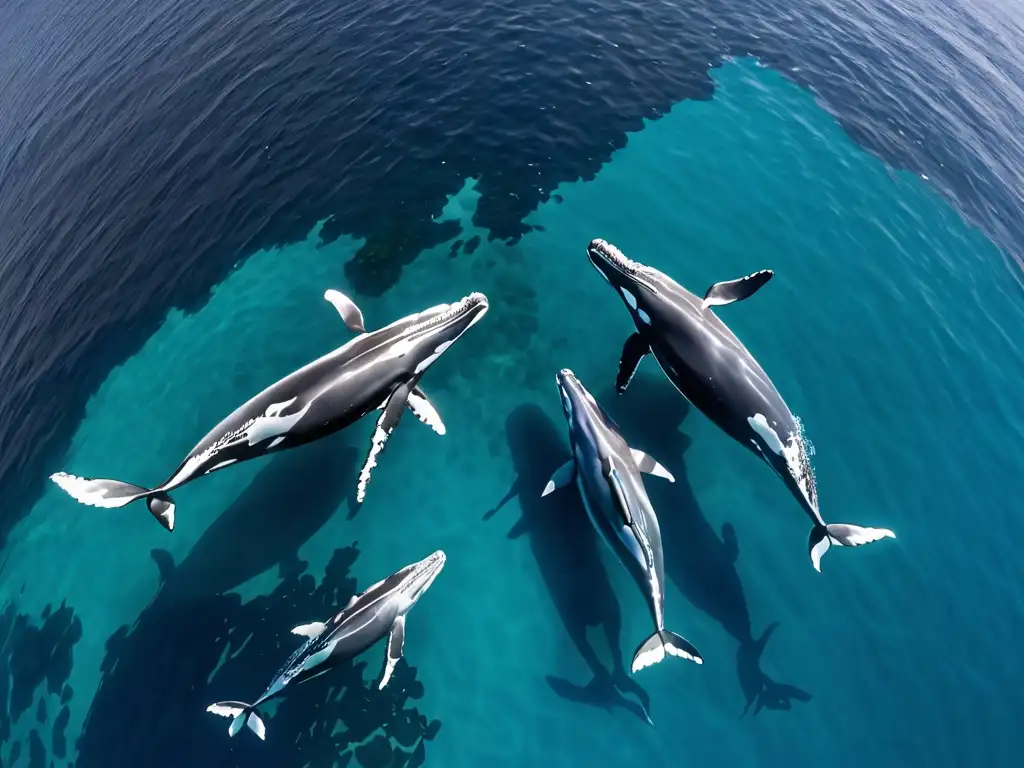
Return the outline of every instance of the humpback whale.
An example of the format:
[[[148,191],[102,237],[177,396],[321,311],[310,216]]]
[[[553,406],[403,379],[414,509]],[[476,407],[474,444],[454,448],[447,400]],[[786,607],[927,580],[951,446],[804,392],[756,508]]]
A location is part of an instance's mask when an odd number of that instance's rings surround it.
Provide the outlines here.
[[[175,506],[168,492],[193,480],[239,462],[300,446],[345,428],[373,411],[380,411],[369,451],[359,476],[356,497],[361,504],[378,457],[406,407],[441,436],[447,431],[437,411],[418,384],[423,374],[432,363],[488,311],[486,296],[475,292],[453,304],[442,304],[402,318],[379,330],[366,332],[361,311],[347,296],[329,289],[323,297],[335,307],[350,330],[360,335],[271,385],[229,414],[198,443],[164,482],[152,489],[115,480],[80,477],[59,471],[49,478],[81,504],[115,509],[144,498],[152,515],[170,532],[175,526]]]
[[[422,560],[404,568],[352,598],[347,606],[328,620],[295,627],[292,633],[306,637],[307,641],[293,653],[272,680],[262,695],[252,704],[235,701],[218,702],[207,707],[208,712],[230,718],[229,735],[233,737],[246,724],[261,740],[265,739],[265,726],[258,708],[267,701],[282,694],[289,685],[298,685],[320,675],[366,651],[387,635],[388,641],[383,670],[377,690],[386,686],[403,652],[406,615],[430,586],[446,562],[445,552],[438,550]]]
[[[629,310],[637,331],[625,341],[616,382],[618,393],[624,392],[644,355],[651,353],[676,389],[723,431],[765,461],[783,481],[813,522],[808,547],[813,567],[820,572],[820,559],[832,544],[850,547],[896,536],[891,530],[846,524],[826,524],[819,511],[818,495],[808,447],[800,424],[757,361],[711,309],[748,298],[774,276],[768,269],[737,279],[713,284],[701,299],[658,270],[627,258],[617,247],[601,239],[593,239],[586,250],[592,264],[619,295]]]
[[[589,517],[601,538],[615,554],[644,595],[654,623],[654,632],[636,649],[631,666],[633,673],[663,660],[667,654],[682,657],[701,665],[703,659],[696,647],[681,636],[665,629],[664,612],[664,564],[659,523],[643,484],[641,473],[646,472],[674,482],[672,475],[660,464],[648,455],[628,445],[614,422],[570,370],[564,368],[555,376],[569,429],[572,457],[556,471],[543,491],[542,496],[575,482]]]

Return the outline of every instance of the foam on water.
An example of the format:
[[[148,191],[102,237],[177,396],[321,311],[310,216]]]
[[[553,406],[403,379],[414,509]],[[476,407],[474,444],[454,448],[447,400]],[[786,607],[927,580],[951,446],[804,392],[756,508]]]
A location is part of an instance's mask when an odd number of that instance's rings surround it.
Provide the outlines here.
[[[718,89],[710,102],[686,102],[633,137],[593,181],[565,184],[527,220],[535,229],[513,245],[491,240],[472,223],[477,194],[470,179],[440,217],[461,222],[460,240],[483,239],[473,254],[446,242],[415,260],[396,287],[377,300],[355,296],[369,327],[481,290],[491,301],[490,313],[428,371],[422,383],[448,429],[443,438],[407,415],[381,455],[363,509],[350,521],[345,503],[298,552],[319,579],[333,550],[357,540],[363,554],[354,566],[361,588],[439,548],[449,555],[446,569],[410,617],[405,653],[426,687],[421,709],[446,724],[426,753],[432,765],[731,764],[797,765],[964,764],[983,753],[988,764],[1009,764],[1012,744],[1003,741],[1023,695],[999,682],[1020,678],[1019,656],[1008,653],[1024,629],[1014,504],[1024,488],[1011,459],[1024,435],[1017,394],[1024,360],[1011,335],[1024,319],[1021,298],[999,253],[916,176],[894,171],[856,147],[809,94],[770,70],[739,59],[712,71]],[[680,482],[646,481],[666,536],[667,625],[701,648],[702,668],[670,659],[634,677],[649,695],[654,730],[615,699],[581,695],[599,706],[573,704],[557,677],[583,689],[593,675],[565,629],[564,605],[551,599],[534,532],[509,540],[507,533],[532,500],[513,500],[483,521],[514,481],[510,413],[533,402],[564,444],[566,435],[552,375],[568,366],[612,413],[631,444],[654,455]],[[323,290],[348,291],[341,268],[361,244],[346,238],[322,247],[315,229],[306,241],[250,256],[193,316],[173,311],[140,352],[112,373],[92,400],[61,468],[148,485],[162,480],[201,435],[243,399],[351,337]],[[645,361],[626,395],[613,395],[620,346],[632,330],[624,309],[586,262],[586,243],[603,237],[634,259],[657,266],[700,295],[709,284],[770,267],[777,277],[749,300],[716,310],[757,357],[815,441],[821,511],[826,521],[890,527],[900,538],[855,550],[834,549],[815,574],[805,552],[809,522],[772,473],[669,391],[653,361]],[[31,614],[65,597],[84,622],[72,676],[71,743],[82,727],[109,635],[138,616],[159,584],[149,550],[164,547],[179,561],[262,468],[254,461],[177,490],[177,528],[167,535],[139,503],[123,510],[85,509],[53,487],[11,535],[0,598]],[[626,658],[651,630],[642,599],[617,564],[602,556],[621,608],[619,639]],[[715,557],[688,571],[698,530],[677,525],[682,518],[708,530]],[[1002,696],[1005,704],[966,730],[956,726],[966,707]],[[767,708],[791,701],[792,710],[739,719],[752,689]],[[269,591],[278,581],[273,568],[241,586],[245,598]],[[365,454],[373,424],[366,422],[340,439]],[[297,486],[285,515],[302,515],[304,489]],[[581,619],[607,663],[597,620]],[[754,639],[775,620],[779,630],[766,649]],[[579,512],[563,499],[545,513]],[[30,727],[28,714],[14,728],[21,739]],[[210,716],[179,711],[183,724]],[[286,638],[290,627],[265,627]]]

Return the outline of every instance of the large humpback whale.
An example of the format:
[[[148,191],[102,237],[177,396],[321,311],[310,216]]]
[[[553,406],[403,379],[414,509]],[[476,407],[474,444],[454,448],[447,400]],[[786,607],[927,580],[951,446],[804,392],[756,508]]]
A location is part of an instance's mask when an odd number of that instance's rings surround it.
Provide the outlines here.
[[[437,412],[418,385],[423,373],[440,355],[485,314],[489,306],[486,297],[476,292],[453,304],[443,304],[406,317],[376,331],[366,332],[361,312],[352,301],[337,291],[328,290],[324,296],[339,312],[349,328],[359,334],[348,343],[279,380],[233,411],[195,446],[166,481],[152,489],[115,480],[83,478],[58,471],[50,478],[80,503],[98,507],[116,508],[144,498],[150,511],[165,528],[173,531],[175,506],[168,492],[197,478],[233,464],[302,445],[345,428],[376,409],[381,411],[367,456],[358,480],[357,501],[362,502],[376,460],[406,407],[441,436],[446,430]]]
[[[360,595],[354,596],[345,608],[324,622],[316,622],[294,628],[292,633],[308,637],[307,641],[294,652],[271,681],[263,694],[252,704],[235,701],[218,702],[207,707],[207,712],[232,718],[228,734],[233,737],[245,723],[260,739],[265,739],[265,725],[257,709],[265,702],[282,694],[289,685],[298,685],[322,674],[369,649],[385,636],[389,637],[382,676],[377,689],[384,689],[403,653],[406,615],[432,583],[445,564],[446,558],[443,551],[438,550],[423,560],[408,566],[370,587]]]
[[[660,271],[627,258],[613,244],[595,238],[586,249],[592,264],[624,300],[637,330],[625,341],[616,384],[618,392],[624,392],[643,357],[650,351],[677,390],[725,432],[761,458],[777,473],[810,517],[813,525],[809,540],[809,553],[814,568],[820,572],[820,560],[831,544],[855,546],[895,536],[891,530],[844,524],[826,524],[820,514],[815,480],[801,426],[758,362],[711,309],[750,297],[774,275],[767,269],[736,280],[712,284],[702,300]]]
[[[569,369],[563,369],[556,377],[569,430],[572,458],[556,471],[542,495],[575,482],[590,519],[602,539],[616,555],[643,593],[654,623],[654,632],[636,649],[631,666],[633,672],[664,660],[666,654],[682,657],[701,664],[703,659],[696,647],[679,635],[664,629],[664,565],[659,523],[643,484],[641,471],[674,481],[672,475],[654,459],[627,444],[614,422]]]

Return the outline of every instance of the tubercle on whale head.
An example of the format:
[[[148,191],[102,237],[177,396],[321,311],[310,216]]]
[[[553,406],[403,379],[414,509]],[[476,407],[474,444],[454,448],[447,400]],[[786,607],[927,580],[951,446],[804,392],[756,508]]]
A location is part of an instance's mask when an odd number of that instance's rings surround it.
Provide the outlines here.
[[[593,409],[597,407],[596,401],[592,395],[570,369],[564,368],[557,373],[556,379],[566,417],[571,423],[577,410]]]
[[[634,275],[639,273],[645,266],[628,258],[614,245],[600,238],[595,238],[590,241],[587,248],[588,255],[595,264],[608,264],[615,267],[618,271]]]
[[[567,368],[562,368],[556,375],[556,383],[560,388],[564,388],[567,383],[572,383],[579,384],[579,381],[571,369]]]
[[[419,313],[420,320],[405,331],[405,335],[414,336],[426,333],[436,334],[451,330],[457,331],[450,340],[457,338],[486,314],[489,304],[487,297],[480,292],[474,292],[451,304],[445,304],[436,306]]]
[[[629,259],[614,245],[600,238],[595,238],[588,244],[587,254],[592,264],[610,284],[620,290],[624,288],[630,289],[638,285],[643,287],[655,294],[659,293],[654,283],[658,272],[643,264]]]
[[[431,585],[443,568],[446,562],[446,556],[443,550],[437,550],[422,560],[410,566],[402,590],[411,603],[415,603]]]
[[[555,380],[564,402],[571,392],[577,392],[583,388],[582,385],[571,369],[565,368],[559,371],[556,375]]]
[[[555,377],[555,381],[558,388],[564,416],[571,426],[572,424],[574,408],[572,398],[569,391],[574,383],[579,383],[572,371],[568,368],[564,368],[557,373]]]
[[[416,322],[405,329],[395,343],[394,350],[399,357],[411,353],[417,360],[415,371],[417,375],[422,373],[447,349],[487,313],[489,305],[487,298],[481,293],[474,292],[453,304],[440,305],[419,313]]]

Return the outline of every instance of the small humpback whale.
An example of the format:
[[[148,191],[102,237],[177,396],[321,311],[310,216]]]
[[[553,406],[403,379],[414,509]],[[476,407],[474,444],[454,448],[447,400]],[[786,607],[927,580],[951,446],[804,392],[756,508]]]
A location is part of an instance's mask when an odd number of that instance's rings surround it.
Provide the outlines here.
[[[774,275],[767,269],[740,279],[712,284],[702,300],[660,271],[626,258],[616,246],[598,238],[590,242],[587,252],[592,264],[619,294],[629,310],[637,331],[625,341],[615,387],[620,394],[625,391],[642,358],[650,351],[677,390],[727,434],[760,457],[777,473],[810,517],[813,525],[809,540],[809,552],[813,567],[820,572],[820,560],[831,544],[858,546],[885,538],[896,538],[892,530],[844,524],[826,524],[819,511],[817,488],[802,427],[757,361],[726,325],[710,309],[750,297]]]
[[[366,651],[387,635],[388,641],[383,670],[377,690],[385,688],[402,654],[405,635],[406,615],[430,586],[445,564],[447,556],[439,549],[424,559],[402,569],[353,598],[344,609],[324,622],[316,622],[296,627],[291,632],[308,638],[304,644],[294,652],[274,677],[264,693],[252,704],[235,701],[218,702],[207,707],[209,713],[232,718],[228,733],[233,738],[245,723],[261,740],[265,739],[265,726],[258,710],[265,702],[282,694],[289,685],[297,685],[319,676]]]
[[[152,489],[115,480],[84,478],[58,471],[49,478],[80,503],[95,507],[116,508],[144,498],[151,513],[168,530],[173,531],[175,506],[168,492],[193,480],[236,463],[306,444],[345,428],[375,410],[381,410],[367,457],[359,476],[356,499],[361,504],[377,458],[406,408],[441,436],[446,430],[440,416],[418,384],[423,374],[432,363],[486,313],[489,304],[484,294],[474,293],[453,304],[442,304],[406,317],[376,331],[366,332],[361,311],[348,297],[333,289],[323,295],[339,312],[349,329],[359,334],[349,342],[274,383],[227,416],[194,447],[166,481]]]
[[[674,482],[672,475],[654,459],[641,451],[629,447],[614,422],[569,369],[563,369],[555,376],[569,428],[572,457],[556,471],[543,491],[544,496],[575,481],[588,515],[600,536],[615,554],[644,594],[655,625],[655,632],[636,649],[631,667],[633,673],[664,660],[666,653],[702,664],[703,659],[696,647],[679,635],[664,629],[664,564],[659,522],[642,483],[641,472],[652,474]]]

